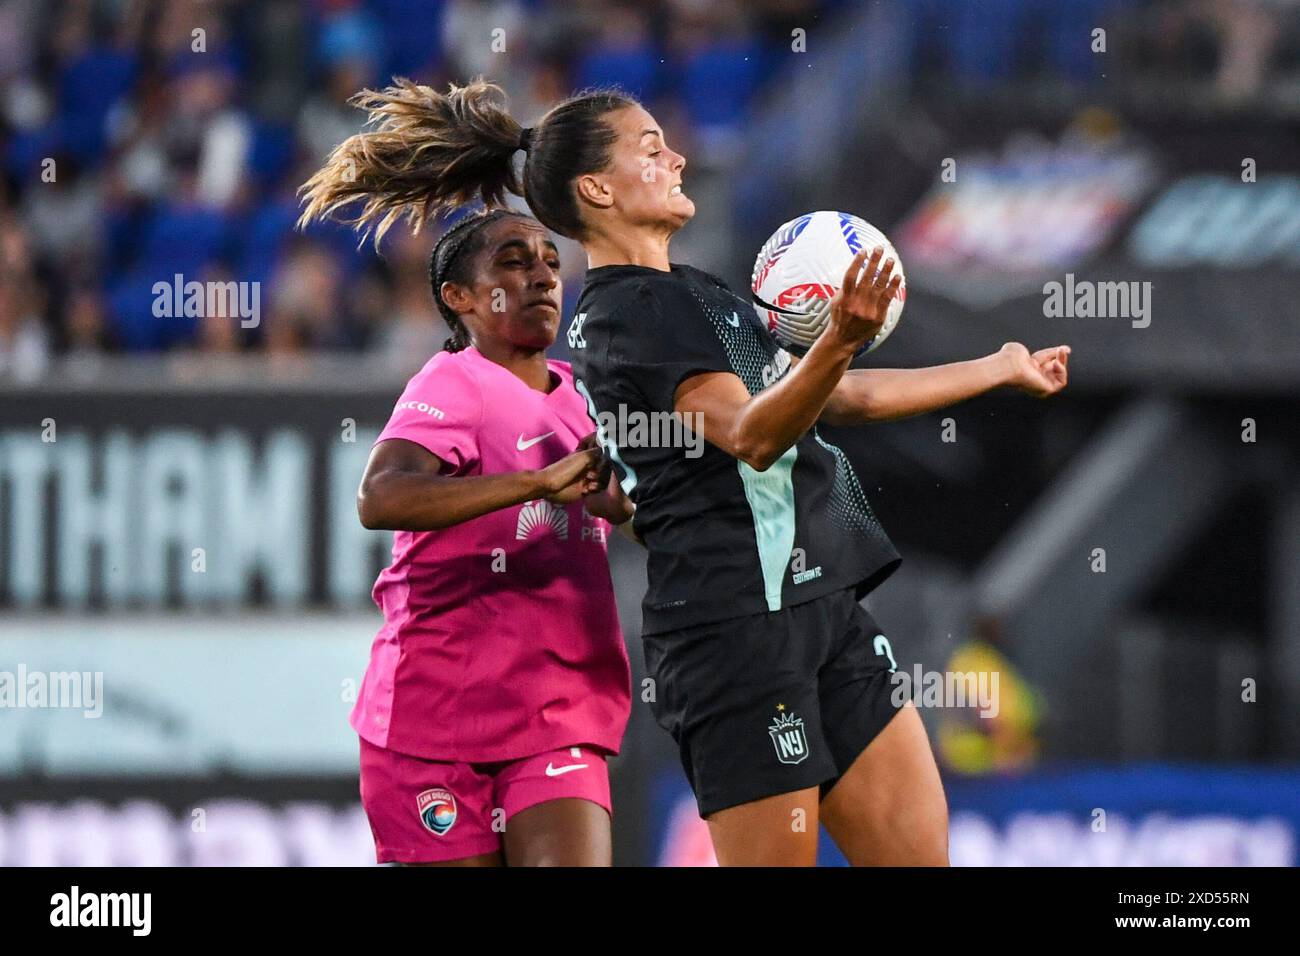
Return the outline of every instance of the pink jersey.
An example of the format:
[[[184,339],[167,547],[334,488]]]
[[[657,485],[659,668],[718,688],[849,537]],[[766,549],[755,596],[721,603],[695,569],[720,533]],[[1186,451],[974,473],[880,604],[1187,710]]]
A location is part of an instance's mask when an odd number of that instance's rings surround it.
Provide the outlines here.
[[[581,501],[561,507],[539,499],[499,510],[443,530],[395,533],[392,564],[380,574],[372,595],[385,616],[350,722],[359,735],[377,746],[432,760],[482,762],[514,759],[582,743],[617,753],[630,712],[630,674],[606,557],[609,523],[587,513]],[[473,348],[436,354],[408,384],[379,440],[404,439],[419,444],[447,463],[455,476],[487,475],[542,468],[571,452],[595,428],[574,386],[568,362],[548,361],[561,383],[550,393],[539,392]]]

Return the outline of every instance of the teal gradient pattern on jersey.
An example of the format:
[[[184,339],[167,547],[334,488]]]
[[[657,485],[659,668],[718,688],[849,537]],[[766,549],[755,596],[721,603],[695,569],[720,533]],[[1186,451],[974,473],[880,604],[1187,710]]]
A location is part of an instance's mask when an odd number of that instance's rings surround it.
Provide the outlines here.
[[[741,460],[737,463],[753,518],[758,552],[763,575],[765,596],[769,612],[781,610],[783,583],[787,562],[793,550],[796,532],[796,516],[792,470],[797,457],[797,446],[791,446],[771,467],[760,472]]]
[[[793,470],[798,453],[796,445],[791,447],[768,469],[761,472],[741,460],[737,463],[754,524],[758,555],[763,576],[765,598],[769,612],[781,610],[784,575],[795,543],[797,516],[794,497]],[[764,348],[755,328],[752,310],[742,313],[737,309],[726,313],[691,289],[722,343],[734,372],[753,396],[765,388],[764,368],[774,380],[775,358]]]

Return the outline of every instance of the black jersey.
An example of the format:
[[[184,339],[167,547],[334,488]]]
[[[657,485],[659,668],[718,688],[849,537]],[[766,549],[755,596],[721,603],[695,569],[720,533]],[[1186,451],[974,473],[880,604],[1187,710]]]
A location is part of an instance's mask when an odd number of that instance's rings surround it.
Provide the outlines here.
[[[681,420],[672,415],[675,389],[691,373],[722,371],[736,374],[753,395],[783,377],[791,360],[758,319],[752,305],[711,274],[676,263],[669,272],[630,264],[590,268],[568,332],[576,388],[584,397],[624,489],[637,506],[634,527],[648,549],[648,590],[643,603],[645,634],[789,607],[852,586],[860,598],[896,570],[900,557],[877,520],[845,454],[811,430],[769,468],[761,472],[681,428]]]

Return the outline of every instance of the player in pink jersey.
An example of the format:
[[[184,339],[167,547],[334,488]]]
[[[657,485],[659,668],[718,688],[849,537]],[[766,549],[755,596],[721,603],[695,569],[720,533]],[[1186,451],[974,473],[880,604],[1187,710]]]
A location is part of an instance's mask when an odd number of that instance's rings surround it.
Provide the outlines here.
[[[545,358],[557,334],[561,303],[558,254],[545,229],[529,216],[498,209],[470,216],[445,233],[431,255],[430,276],[435,302],[454,333],[445,347],[410,380],[372,451],[359,492],[359,514],[366,527],[396,530],[392,561],[373,589],[384,618],[350,723],[361,737],[361,794],[381,862],[466,865],[610,865],[611,858],[609,781],[605,757],[618,752],[630,710],[630,674],[605,553],[611,523],[624,524],[633,512],[596,445],[584,401],[574,389],[569,364]]]

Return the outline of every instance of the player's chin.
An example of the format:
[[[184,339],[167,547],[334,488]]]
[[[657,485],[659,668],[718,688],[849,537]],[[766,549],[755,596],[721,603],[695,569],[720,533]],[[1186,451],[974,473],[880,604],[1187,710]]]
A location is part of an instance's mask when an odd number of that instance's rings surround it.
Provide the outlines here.
[[[548,345],[554,342],[557,335],[560,322],[560,313],[558,309],[548,306],[530,306],[525,309],[523,315],[519,317],[519,324],[524,334],[530,337],[545,337]]]
[[[670,196],[668,202],[668,213],[670,217],[678,221],[679,225],[683,224],[691,219],[695,214],[696,208],[694,202],[684,194],[679,194],[674,196]]]
[[[553,346],[557,337],[557,323],[544,328],[533,326],[521,327],[511,338],[514,345],[519,348],[545,351]]]

